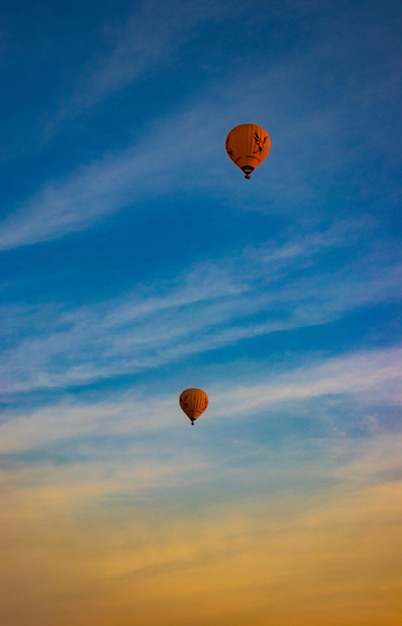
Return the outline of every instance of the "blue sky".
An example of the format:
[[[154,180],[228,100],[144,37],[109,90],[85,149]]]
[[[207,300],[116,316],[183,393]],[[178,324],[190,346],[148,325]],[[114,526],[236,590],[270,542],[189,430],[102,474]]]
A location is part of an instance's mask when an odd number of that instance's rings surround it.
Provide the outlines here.
[[[402,8],[397,1],[232,1],[44,2],[32,3],[4,1],[0,37],[3,84],[0,155],[2,171],[0,239],[1,347],[0,481],[3,501],[2,620],[9,626],[22,626],[28,618],[45,626],[71,624],[127,626],[141,615],[142,625],[194,624],[300,626],[356,624],[395,626],[400,618],[402,493],[402,403],[401,110]],[[271,153],[249,182],[227,157],[223,143],[230,128],[246,121],[263,125],[272,137]],[[211,403],[193,429],[177,404],[181,390],[193,386],[205,388]],[[182,587],[190,576],[204,582],[193,588]],[[17,600],[22,591],[27,600],[23,608]]]

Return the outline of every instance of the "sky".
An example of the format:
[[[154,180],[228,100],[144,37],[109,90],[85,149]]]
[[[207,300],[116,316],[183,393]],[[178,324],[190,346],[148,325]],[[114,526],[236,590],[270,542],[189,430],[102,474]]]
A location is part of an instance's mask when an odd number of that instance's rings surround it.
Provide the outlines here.
[[[6,626],[334,626],[401,626],[402,608],[402,239],[401,194],[402,6],[399,0],[253,0],[149,0],[127,1],[3,0],[0,25],[1,101],[0,358],[0,623]],[[225,138],[233,126],[251,122],[265,127],[272,140],[271,154],[247,181],[225,153]],[[209,407],[193,427],[177,403],[182,389],[199,386],[209,395]]]

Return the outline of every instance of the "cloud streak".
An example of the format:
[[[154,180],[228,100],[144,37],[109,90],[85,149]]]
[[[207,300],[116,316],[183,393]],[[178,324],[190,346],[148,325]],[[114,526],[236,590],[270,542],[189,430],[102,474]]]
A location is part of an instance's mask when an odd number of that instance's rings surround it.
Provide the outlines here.
[[[271,243],[258,248],[247,248],[241,255],[201,264],[172,280],[141,288],[120,298],[70,310],[48,305],[29,311],[29,318],[21,311],[5,308],[3,328],[4,345],[9,347],[3,352],[1,384],[3,393],[88,383],[99,379],[149,370],[182,359],[187,355],[204,353],[254,337],[314,325],[327,324],[358,308],[397,301],[401,298],[402,267],[382,253],[371,253],[352,262],[347,255],[337,270],[330,273],[319,270],[321,258],[329,249],[348,248],[357,236],[353,228],[348,230],[345,224],[337,224],[325,233],[310,234],[279,246]]]
[[[166,5],[157,0],[141,1],[121,28],[106,29],[113,44],[111,52],[92,63],[86,74],[79,82],[74,94],[60,113],[58,121],[84,113],[108,96],[136,81],[145,74],[154,70],[160,70],[173,62],[183,44],[194,35],[194,30],[203,23],[221,21],[230,18],[244,10],[236,0],[229,3],[194,0],[191,4],[178,0]]]
[[[209,389],[212,405],[202,420],[232,420],[236,416],[239,421],[253,414],[275,415],[278,410],[303,415],[302,406],[317,398],[330,397],[344,401],[346,396],[359,413],[374,415],[376,406],[402,407],[402,348],[390,348],[364,351],[327,359],[317,357],[281,374],[264,373],[258,376],[257,381],[240,384],[227,378],[218,385],[211,382]],[[28,413],[23,409],[16,409],[0,427],[0,452],[5,453],[32,449],[59,441],[74,439],[97,433],[102,437],[119,436],[134,436],[148,432],[154,434],[177,428],[182,424],[182,419],[178,420],[177,396],[161,391],[145,398],[141,393],[121,394],[120,398],[106,399],[88,406],[59,404]],[[366,431],[376,433],[376,421],[367,420]],[[337,436],[346,436],[338,419]],[[319,409],[316,420],[321,421]]]
[[[196,353],[204,353],[254,337],[315,325],[327,324],[354,310],[384,302],[396,302],[402,297],[400,280],[401,264],[392,255],[370,252],[358,259],[351,260],[348,255],[335,271],[327,272],[321,262],[329,250],[351,250],[359,229],[340,222],[326,232],[319,232],[292,239],[280,245],[267,244],[258,248],[249,247],[239,256],[228,257],[217,262],[202,263],[172,280],[135,290],[119,298],[67,311],[60,305],[44,305],[36,311],[30,306],[26,311],[6,307],[2,332],[6,348],[3,354],[1,384],[3,393],[90,383],[97,380],[154,369]]]
[[[339,107],[345,105],[337,101],[318,111],[307,107],[296,119],[291,101],[295,97],[291,85],[299,85],[306,60],[316,57],[310,51],[301,61],[284,62],[279,68],[258,67],[239,78],[226,78],[207,92],[197,93],[196,100],[187,100],[180,111],[169,118],[151,119],[133,145],[123,150],[115,149],[90,163],[82,164],[62,179],[46,181],[34,197],[23,202],[0,224],[0,251],[51,240],[89,228],[103,217],[129,207],[133,210],[140,209],[143,202],[176,191],[179,185],[181,191],[196,190],[226,202],[229,192],[233,206],[281,214],[288,213],[299,214],[307,205],[312,216],[314,205],[324,197],[323,184],[326,180],[330,191],[334,178],[359,161],[361,134],[355,147],[349,146],[354,137],[352,124],[339,123]],[[237,185],[233,196],[233,184],[240,179],[225,155],[223,143],[229,128],[250,115],[268,126],[273,140],[272,152],[269,158],[269,187],[256,176],[252,186]],[[323,160],[321,153],[329,140],[332,148]],[[304,97],[307,101],[310,96],[308,90]]]
[[[202,185],[195,171],[204,165],[214,150],[213,138],[218,124],[212,120],[207,121],[207,114],[197,107],[165,122],[158,122],[146,131],[139,143],[119,153],[114,153],[90,164],[79,167],[74,173],[62,180],[46,183],[33,199],[21,205],[0,227],[0,249],[4,250],[54,239],[87,228],[105,215],[113,213],[125,207],[134,206],[146,198],[151,199],[173,190],[182,178],[182,172],[187,171],[184,187]],[[202,184],[208,185],[208,171]],[[190,148],[195,144],[199,146],[196,153]],[[150,141],[148,136],[155,137],[156,141]]]
[[[113,506],[105,506],[93,471],[88,471],[83,481],[83,469],[77,467],[74,474],[71,468],[57,468],[52,472],[21,473],[12,490],[5,491],[1,513],[3,568],[1,575],[3,592],[2,615],[12,614],[23,622],[29,610],[29,618],[50,626],[56,612],[60,613],[59,624],[96,624],[105,625],[117,620],[137,619],[140,613],[148,623],[188,624],[198,604],[199,624],[218,619],[220,624],[251,623],[264,626],[268,613],[274,626],[296,623],[302,626],[336,625],[347,620],[352,624],[381,622],[385,626],[395,626],[400,604],[400,557],[394,546],[398,545],[402,500],[400,483],[346,487],[338,484],[329,489],[264,497],[237,497],[235,502],[220,501],[201,508],[181,510],[175,495],[169,508],[149,497],[147,507],[127,506],[127,502],[113,501]],[[18,579],[18,592],[24,591],[25,602],[21,604],[14,588]],[[207,595],[211,599],[205,609],[202,600]],[[22,566],[27,560],[33,565],[28,570]],[[188,585],[188,580],[197,580],[197,585]],[[99,594],[104,599],[99,607]]]

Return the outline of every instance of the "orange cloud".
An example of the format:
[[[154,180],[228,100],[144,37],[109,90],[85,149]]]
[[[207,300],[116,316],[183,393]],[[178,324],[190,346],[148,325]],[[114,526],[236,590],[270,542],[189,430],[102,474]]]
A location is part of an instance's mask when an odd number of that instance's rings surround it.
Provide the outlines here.
[[[360,486],[345,484],[327,490],[262,500],[253,498],[192,509],[173,501],[167,509],[148,492],[149,506],[124,505],[124,498],[113,505],[88,483],[75,491],[67,480],[63,483],[60,469],[59,490],[34,480],[30,487],[5,490],[0,520],[2,565],[0,575],[1,601],[0,622],[12,626],[27,624],[46,626],[128,626],[218,625],[223,626],[335,626],[399,626],[402,612],[402,482]]]

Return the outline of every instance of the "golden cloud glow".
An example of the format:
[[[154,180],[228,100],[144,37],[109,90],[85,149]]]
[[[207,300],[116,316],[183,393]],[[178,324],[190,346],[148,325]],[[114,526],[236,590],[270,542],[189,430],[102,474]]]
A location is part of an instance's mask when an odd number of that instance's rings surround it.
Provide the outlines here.
[[[336,626],[340,625],[399,626],[402,610],[402,482],[368,485],[359,487],[343,484],[326,491],[263,500],[255,498],[183,511],[177,503],[165,510],[149,497],[149,508],[106,504],[98,487],[91,490],[89,481],[80,486],[77,473],[75,489],[70,478],[63,483],[63,469],[55,474],[60,486],[43,484],[40,477],[33,474],[30,488],[27,476],[20,474],[21,487],[5,490],[1,518],[1,623],[13,626],[28,624],[46,626],[127,626],[135,624],[173,626],[218,624],[224,626]]]

